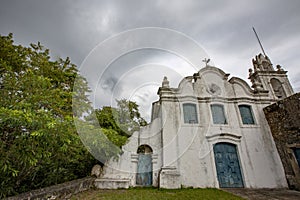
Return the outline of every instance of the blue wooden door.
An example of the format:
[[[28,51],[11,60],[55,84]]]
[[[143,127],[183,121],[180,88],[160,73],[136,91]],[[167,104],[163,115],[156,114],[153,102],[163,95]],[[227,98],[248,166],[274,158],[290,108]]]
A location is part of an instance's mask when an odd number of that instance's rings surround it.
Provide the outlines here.
[[[244,187],[240,168],[239,161],[235,145],[228,143],[218,143],[214,145],[214,150],[215,162],[217,173],[217,177],[219,182],[219,186],[222,188],[239,188]]]
[[[138,161],[138,171],[136,179],[136,184],[138,185],[147,186],[151,186],[152,184],[152,158],[151,154],[139,154]]]

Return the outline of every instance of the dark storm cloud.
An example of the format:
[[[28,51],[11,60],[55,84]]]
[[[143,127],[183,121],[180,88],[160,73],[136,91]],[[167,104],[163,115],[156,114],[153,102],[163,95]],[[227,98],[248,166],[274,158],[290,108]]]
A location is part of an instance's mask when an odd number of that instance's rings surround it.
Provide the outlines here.
[[[80,64],[88,52],[99,42],[113,34],[132,28],[148,26],[158,26],[178,30],[191,36],[209,49],[214,49],[224,53],[231,52],[235,53],[248,52],[250,47],[259,51],[251,27],[255,26],[261,34],[265,47],[270,49],[282,41],[286,43],[289,38],[299,35],[300,22],[298,9],[300,5],[300,1],[292,0],[287,2],[274,0],[270,1],[187,1],[167,1],[163,0],[157,1],[75,1],[67,0],[63,1],[27,0],[23,1],[7,0],[2,3],[0,15],[1,33],[14,32],[17,42],[26,43],[40,41],[52,50],[59,56],[70,56],[76,64]]]
[[[252,25],[256,28],[266,52],[271,59],[274,65],[279,64],[289,71],[289,76],[293,86],[299,91],[300,85],[299,77],[300,69],[298,65],[300,57],[300,14],[299,10],[300,0],[247,0],[243,1],[225,0],[200,1],[196,0],[174,0],[170,1],[164,0],[149,1],[145,0],[92,0],[88,1],[70,0],[2,0],[0,10],[0,34],[5,35],[10,32],[14,33],[16,42],[25,45],[39,41],[51,50],[53,56],[70,57],[73,62],[79,66],[89,54],[92,49],[105,39],[126,30],[141,27],[162,27],[176,30],[188,35],[199,43],[206,51],[214,64],[232,75],[247,79],[247,72],[251,64],[251,58],[261,51],[252,29]],[[168,66],[173,65],[172,61],[179,61],[173,57],[167,65],[165,56],[160,53],[152,54],[149,51],[147,55],[123,59],[124,63],[120,64],[111,69],[106,78],[108,88],[112,89],[119,77],[142,60],[145,64],[154,57],[165,61],[162,62]],[[178,41],[174,41],[174,45],[178,45]]]

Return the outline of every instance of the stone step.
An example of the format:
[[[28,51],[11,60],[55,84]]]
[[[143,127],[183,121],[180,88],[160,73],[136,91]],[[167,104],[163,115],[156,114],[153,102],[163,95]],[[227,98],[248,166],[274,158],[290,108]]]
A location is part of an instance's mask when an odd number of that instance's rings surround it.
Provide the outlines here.
[[[95,187],[99,189],[118,189],[125,188],[125,189],[129,188],[130,182],[130,180],[128,179],[113,179],[103,178],[99,178],[101,179],[96,179],[94,183]]]

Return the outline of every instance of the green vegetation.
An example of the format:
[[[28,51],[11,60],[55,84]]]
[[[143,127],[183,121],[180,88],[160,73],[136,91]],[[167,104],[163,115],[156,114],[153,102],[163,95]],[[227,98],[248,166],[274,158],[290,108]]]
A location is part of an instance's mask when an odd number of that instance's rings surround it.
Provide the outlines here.
[[[166,200],[170,199],[171,200],[189,200],[193,199],[210,200],[216,199],[229,200],[239,200],[243,198],[241,198],[220,190],[214,189],[180,189],[172,190],[149,188],[132,188],[134,189],[122,190],[91,190],[75,195],[70,199],[74,200],[78,200],[82,199],[89,200],[103,199],[110,200],[120,200],[118,199],[127,200],[159,200],[163,199]]]
[[[116,100],[117,104],[117,108],[109,107],[111,106],[106,106],[101,109],[97,109],[93,111],[91,115],[87,117],[86,116],[86,120],[95,125],[99,124],[101,128],[110,129],[111,129],[117,132],[119,136],[124,136],[127,138],[132,135],[133,131],[138,131],[141,126],[143,126],[147,125],[147,122],[141,116],[139,112],[139,106],[134,102],[124,99],[120,99],[122,100]],[[93,116],[94,113],[98,121],[92,121],[94,120],[91,116]],[[124,145],[124,143],[120,143],[122,144],[118,146]]]
[[[120,99],[119,109],[109,108],[103,108],[95,111],[100,123],[88,119],[82,120],[82,114],[93,113],[87,95],[89,89],[86,80],[80,76],[76,67],[69,59],[51,60],[48,49],[44,48],[40,43],[32,44],[28,47],[14,44],[13,37],[10,33],[8,36],[0,36],[0,156],[0,198],[13,195],[27,191],[60,183],[89,175],[91,169],[94,164],[99,163],[90,153],[94,155],[101,155],[102,163],[120,153],[120,146],[125,144],[129,133],[136,129],[136,122],[144,123],[138,112],[138,106],[133,102]],[[129,116],[130,120],[123,123],[125,127],[120,127],[111,113],[115,110],[119,113],[117,119],[121,119],[122,115]],[[80,136],[76,133],[79,126],[85,134]],[[76,82],[76,90],[72,88]],[[79,125],[75,128],[75,122]],[[87,149],[82,143],[89,147]]]
[[[104,108],[94,110],[87,116],[85,118],[88,123],[80,121],[76,121],[79,132],[82,140],[85,145],[91,153],[95,157],[102,163],[104,163],[111,158],[118,158],[118,155],[122,152],[120,147],[124,145],[127,141],[128,137],[132,135],[133,132],[139,130],[140,126],[143,126],[147,124],[145,120],[141,117],[138,109],[138,105],[134,102],[123,99],[121,100],[117,100],[117,107],[115,108],[108,106],[102,107]]]
[[[49,50],[44,48],[40,43],[25,47],[13,44],[12,34],[0,37],[0,140],[0,198],[34,189],[43,187],[85,176],[89,174],[91,168],[96,161],[89,153],[82,144],[73,122],[72,101],[72,95],[76,95],[82,99],[80,103],[81,109],[76,114],[79,116],[90,108],[86,93],[88,89],[86,81],[82,78],[78,77],[81,81],[81,85],[75,94],[73,93],[72,89],[74,81],[78,73],[76,66],[72,64],[68,58],[64,60],[50,61]]]

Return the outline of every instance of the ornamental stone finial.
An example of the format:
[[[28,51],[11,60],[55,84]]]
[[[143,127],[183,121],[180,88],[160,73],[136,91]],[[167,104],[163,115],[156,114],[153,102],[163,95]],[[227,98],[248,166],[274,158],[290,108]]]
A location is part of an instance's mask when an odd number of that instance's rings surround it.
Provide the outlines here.
[[[164,76],[162,83],[162,87],[166,87],[169,88],[169,82],[166,76]]]

